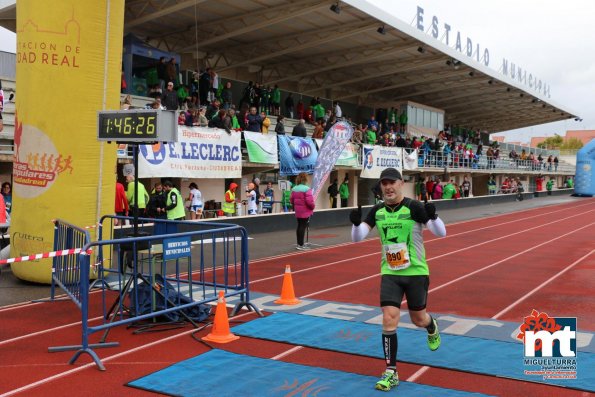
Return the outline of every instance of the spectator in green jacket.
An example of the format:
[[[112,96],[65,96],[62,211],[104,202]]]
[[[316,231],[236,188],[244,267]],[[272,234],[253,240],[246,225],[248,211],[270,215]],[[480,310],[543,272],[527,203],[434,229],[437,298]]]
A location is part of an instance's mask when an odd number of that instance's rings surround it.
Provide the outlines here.
[[[442,195],[442,199],[452,199],[456,193],[456,190],[452,182],[453,181],[450,181],[444,186]]]
[[[378,141],[376,133],[376,127],[374,126],[372,126],[368,128],[366,132],[367,143],[373,145],[377,144]]]
[[[348,175],[346,175],[344,180],[340,186],[339,189],[339,193],[341,201],[341,208],[344,208],[348,206],[348,200],[350,192],[349,191],[349,184]]]

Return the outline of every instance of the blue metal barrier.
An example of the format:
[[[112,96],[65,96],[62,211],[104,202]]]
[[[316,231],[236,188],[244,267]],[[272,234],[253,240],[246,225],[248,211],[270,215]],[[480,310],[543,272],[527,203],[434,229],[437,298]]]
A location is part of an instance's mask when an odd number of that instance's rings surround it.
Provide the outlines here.
[[[172,221],[159,219],[139,218],[138,236],[128,236],[132,231],[132,227],[116,226],[114,221],[133,221],[130,217],[104,216],[101,220],[98,241],[88,242],[77,257],[80,280],[78,293],[82,317],[82,344],[78,346],[65,346],[51,351],[77,350],[69,362],[73,364],[82,353],[88,353],[100,369],[106,370],[93,348],[116,345],[105,341],[111,328],[121,325],[147,321],[151,324],[157,323],[163,316],[175,313],[198,327],[186,311],[207,303],[217,301],[219,291],[223,290],[226,297],[240,297],[230,316],[244,306],[260,315],[259,310],[250,302],[249,287],[247,231],[242,227],[235,225],[188,221]],[[98,280],[92,284],[101,287],[101,307],[103,323],[91,326],[89,322],[89,273],[91,265],[91,250],[96,253]],[[102,330],[104,334],[99,344],[89,345],[89,336]],[[165,226],[169,234],[154,234],[154,229],[162,230]],[[150,290],[151,302],[142,301],[146,294]],[[102,239],[105,233],[109,239]]]
[[[80,281],[80,263],[78,255],[66,255],[64,256],[57,256],[53,258],[51,286],[51,299],[54,300],[56,286],[62,288],[78,307],[81,308]],[[89,231],[71,224],[62,220],[54,220],[54,240],[53,251],[67,250],[81,248],[86,245],[91,241]]]

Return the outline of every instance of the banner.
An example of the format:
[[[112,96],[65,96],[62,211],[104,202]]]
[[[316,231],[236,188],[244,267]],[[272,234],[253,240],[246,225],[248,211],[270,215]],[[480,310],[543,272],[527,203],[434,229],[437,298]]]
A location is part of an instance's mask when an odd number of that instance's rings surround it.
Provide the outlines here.
[[[334,166],[356,167],[360,166],[359,165],[358,157],[359,155],[359,149],[358,145],[350,142],[345,147],[339,156]],[[319,149],[322,147],[323,139],[315,139],[316,144]]]
[[[78,226],[94,225],[103,214],[114,214],[116,146],[97,142],[97,111],[119,109],[123,40],[124,0],[97,1],[64,0],[60,1],[30,0],[17,2],[17,31],[16,79],[18,86],[15,121],[13,175],[13,196],[11,234],[11,256],[16,257],[52,251],[54,236],[53,219],[59,218]],[[13,274],[20,279],[41,283],[51,283],[52,259],[43,259],[37,262],[15,263],[11,265]]]
[[[237,132],[228,133],[224,130],[211,128],[178,126],[178,142],[172,143],[159,143],[152,145],[139,145],[139,178],[165,177],[176,178],[241,178],[242,162],[240,145],[241,134]]]
[[[315,166],[312,184],[313,194],[315,201],[322,187],[329,175],[341,153],[349,142],[353,134],[353,129],[350,124],[341,121],[334,124],[327,133],[320,149],[318,159]]]
[[[280,176],[296,175],[302,172],[313,173],[318,155],[314,141],[310,137],[305,138],[282,135],[278,136],[280,164]]]
[[[244,131],[244,137],[248,153],[249,161],[255,163],[278,164],[277,134],[263,134],[258,132]]]
[[[382,171],[386,168],[394,168],[402,172],[403,167],[402,165],[403,149],[396,147],[389,147],[365,145],[363,147],[363,156],[361,178],[367,178],[378,179]]]
[[[403,166],[404,170],[417,170],[418,168],[418,155],[417,150],[413,149],[412,150],[412,151],[409,155],[406,150],[403,150]]]

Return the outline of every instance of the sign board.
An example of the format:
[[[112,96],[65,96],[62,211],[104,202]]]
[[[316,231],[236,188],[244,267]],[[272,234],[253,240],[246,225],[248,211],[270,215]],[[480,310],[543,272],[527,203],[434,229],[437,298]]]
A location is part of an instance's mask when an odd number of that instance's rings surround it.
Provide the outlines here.
[[[177,121],[176,112],[156,109],[136,109],[132,110],[108,111],[98,111],[97,138],[100,141],[125,142],[147,143],[158,142],[177,142]]]

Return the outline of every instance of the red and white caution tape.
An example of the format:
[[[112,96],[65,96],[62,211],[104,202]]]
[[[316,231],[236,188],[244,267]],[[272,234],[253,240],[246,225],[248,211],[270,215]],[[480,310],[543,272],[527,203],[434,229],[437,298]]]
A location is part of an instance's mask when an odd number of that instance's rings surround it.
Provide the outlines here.
[[[61,250],[32,255],[13,258],[9,258],[4,260],[0,260],[0,264],[8,264],[18,262],[22,262],[40,259],[77,254],[82,253],[82,248],[77,248],[75,249]],[[88,250],[87,253],[90,254],[92,253],[92,250]]]

